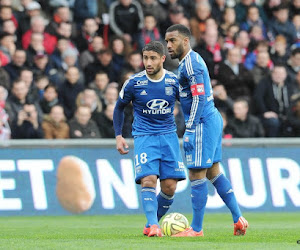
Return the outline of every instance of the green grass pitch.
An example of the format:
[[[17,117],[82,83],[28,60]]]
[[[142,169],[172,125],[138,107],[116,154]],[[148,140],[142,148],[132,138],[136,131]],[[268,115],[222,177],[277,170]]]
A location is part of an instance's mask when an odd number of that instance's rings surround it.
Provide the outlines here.
[[[143,215],[76,216],[20,217],[0,217],[0,249],[109,249],[222,249],[229,249],[233,250],[240,249],[296,249],[300,250],[300,234],[300,213],[248,213],[244,214],[250,225],[246,235],[238,237],[233,236],[233,230],[231,218],[229,214],[206,214],[204,225],[205,238],[171,238],[173,237],[151,238],[142,235],[142,231],[145,219]],[[186,215],[190,222],[191,220],[191,215]]]

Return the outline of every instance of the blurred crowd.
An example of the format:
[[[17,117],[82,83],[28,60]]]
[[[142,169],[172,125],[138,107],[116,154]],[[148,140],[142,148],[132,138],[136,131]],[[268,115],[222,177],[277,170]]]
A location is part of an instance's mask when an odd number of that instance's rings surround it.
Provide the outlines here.
[[[224,124],[224,138],[263,137],[285,137],[300,136],[300,0],[267,0],[263,1],[245,0],[235,1],[225,0],[41,0],[0,0],[0,140],[13,139],[34,139],[39,138],[54,139],[77,138],[114,138],[112,118],[116,100],[123,83],[133,74],[143,70],[141,50],[145,44],[152,40],[164,41],[165,30],[172,24],[183,24],[191,29],[193,49],[201,54],[207,65],[212,81],[215,104],[223,116]],[[125,117],[123,133],[124,137],[131,137],[131,124],[133,120],[133,109],[129,105],[125,110]],[[181,110],[180,104],[176,105],[175,114],[179,138],[184,134],[184,121]],[[164,67],[176,73],[179,60],[171,60],[168,55]]]

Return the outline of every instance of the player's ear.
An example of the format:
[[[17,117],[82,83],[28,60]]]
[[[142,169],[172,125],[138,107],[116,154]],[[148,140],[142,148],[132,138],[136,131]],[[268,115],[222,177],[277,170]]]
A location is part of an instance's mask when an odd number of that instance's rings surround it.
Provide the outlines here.
[[[166,56],[167,55],[163,55],[161,58],[163,63],[164,61],[165,63]]]

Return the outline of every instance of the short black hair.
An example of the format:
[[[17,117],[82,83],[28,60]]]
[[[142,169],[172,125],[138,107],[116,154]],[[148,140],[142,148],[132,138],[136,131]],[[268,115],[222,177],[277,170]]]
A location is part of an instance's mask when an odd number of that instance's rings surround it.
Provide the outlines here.
[[[147,44],[146,44],[142,50],[142,52],[147,51],[152,51],[156,52],[160,55],[162,56],[165,55],[165,51],[164,46],[161,42],[157,41],[151,41]]]
[[[171,26],[166,30],[166,34],[168,32],[178,31],[181,34],[189,38],[190,40],[191,36],[191,31],[185,26],[181,24],[175,24]]]

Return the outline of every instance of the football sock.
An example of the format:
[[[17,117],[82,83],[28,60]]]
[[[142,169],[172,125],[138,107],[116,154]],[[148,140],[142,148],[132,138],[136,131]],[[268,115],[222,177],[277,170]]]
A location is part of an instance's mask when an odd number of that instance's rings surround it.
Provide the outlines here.
[[[242,216],[241,212],[237,203],[236,198],[231,185],[228,179],[221,173],[215,177],[211,180],[211,182],[215,187],[218,193],[223,200],[226,205],[230,210],[231,211],[234,223],[237,223],[240,216]]]
[[[204,178],[203,179],[199,179],[191,181],[191,194],[193,213],[193,219],[191,225],[194,231],[200,232],[202,229],[203,220],[204,216],[205,208],[207,202],[208,190],[206,180],[208,179]]]
[[[153,224],[160,225],[158,224],[157,213],[157,204],[156,193],[155,188],[149,187],[143,187],[141,191],[142,202],[144,211],[145,214],[147,219],[147,223],[146,225],[147,227],[150,225],[155,225]]]
[[[161,191],[157,196],[158,206],[157,215],[158,221],[166,214],[172,204],[174,200],[174,195],[172,196],[165,194]]]

